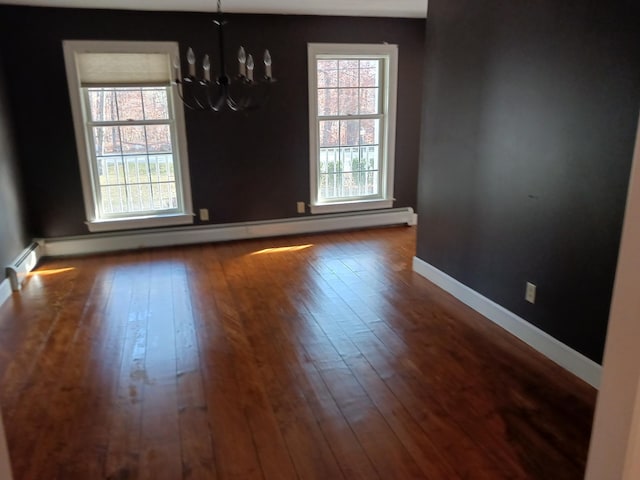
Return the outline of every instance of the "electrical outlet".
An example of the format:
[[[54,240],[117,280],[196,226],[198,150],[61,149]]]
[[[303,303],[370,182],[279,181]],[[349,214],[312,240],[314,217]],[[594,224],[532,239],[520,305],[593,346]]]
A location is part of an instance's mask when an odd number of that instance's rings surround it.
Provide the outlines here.
[[[533,284],[527,281],[526,286],[525,300],[530,303],[534,304],[535,303],[536,293],[536,285]]]
[[[297,202],[297,213],[301,214],[305,213],[305,203],[303,202]]]
[[[200,221],[207,222],[205,221],[209,221],[209,210],[205,208],[203,208],[199,210],[199,215]]]

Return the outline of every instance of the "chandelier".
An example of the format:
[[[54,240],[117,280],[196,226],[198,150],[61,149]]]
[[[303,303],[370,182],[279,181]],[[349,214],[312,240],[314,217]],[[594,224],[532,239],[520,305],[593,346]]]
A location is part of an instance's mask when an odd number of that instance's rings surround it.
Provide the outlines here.
[[[200,64],[201,75],[197,74],[196,56],[192,48],[188,48],[186,56],[189,74],[180,79],[180,60],[177,56],[174,60],[175,83],[177,86],[178,94],[185,106],[193,110],[200,110],[218,112],[226,107],[233,111],[246,111],[258,108],[266,101],[266,92],[270,84],[275,82],[272,73],[272,60],[268,49],[263,54],[264,76],[256,80],[255,67],[255,61],[252,54],[248,54],[242,46],[238,49],[238,73],[233,80],[227,73],[225,63],[224,25],[226,24],[221,8],[221,0],[217,0],[217,17],[214,21],[218,31],[218,44],[219,74],[212,79],[212,60],[208,54],[204,55]],[[234,98],[230,92],[232,83],[237,85],[238,95]]]

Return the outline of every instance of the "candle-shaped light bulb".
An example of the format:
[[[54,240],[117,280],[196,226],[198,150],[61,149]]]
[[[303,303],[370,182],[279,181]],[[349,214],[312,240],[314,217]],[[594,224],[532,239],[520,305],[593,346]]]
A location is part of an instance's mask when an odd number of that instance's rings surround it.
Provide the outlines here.
[[[272,78],[272,59],[269,51],[267,48],[264,53],[264,58],[265,72],[265,76],[268,80]]]
[[[253,56],[249,53],[247,60],[247,77],[249,81],[253,81],[253,76],[255,64],[254,63]]]
[[[246,76],[246,62],[247,60],[246,53],[242,45],[239,49],[238,53],[238,57],[239,75],[242,76]]]
[[[195,76],[195,64],[196,60],[195,55],[191,47],[189,47],[187,53],[187,59],[189,66],[189,75],[191,76]]]
[[[203,68],[204,80],[209,81],[211,80],[211,66],[209,56],[210,55],[206,54],[203,59],[202,66]]]
[[[180,61],[178,55],[174,55],[173,59],[174,75],[175,79],[178,80],[179,78]]]

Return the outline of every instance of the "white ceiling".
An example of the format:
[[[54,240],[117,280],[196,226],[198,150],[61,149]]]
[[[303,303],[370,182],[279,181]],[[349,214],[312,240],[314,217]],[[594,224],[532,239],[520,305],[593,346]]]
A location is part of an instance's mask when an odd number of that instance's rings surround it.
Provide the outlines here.
[[[240,13],[256,13],[281,14],[363,16],[426,18],[428,0],[223,0],[222,6],[223,12]],[[0,0],[0,4],[6,4],[59,7],[121,9],[138,10],[181,11],[193,11],[208,12],[217,10],[216,0]]]

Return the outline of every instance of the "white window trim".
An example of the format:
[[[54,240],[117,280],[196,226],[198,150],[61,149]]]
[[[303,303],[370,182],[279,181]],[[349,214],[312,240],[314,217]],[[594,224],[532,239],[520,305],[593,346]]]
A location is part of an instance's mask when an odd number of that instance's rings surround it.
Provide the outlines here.
[[[308,43],[309,122],[310,166],[310,210],[312,214],[321,213],[332,213],[389,208],[393,207],[393,196],[395,153],[398,61],[398,46],[390,44],[346,44]],[[385,59],[384,78],[385,101],[383,105],[385,131],[382,133],[381,164],[380,174],[384,176],[381,183],[382,189],[379,198],[367,199],[341,200],[337,202],[318,202],[318,147],[319,138],[317,116],[317,59],[324,56],[351,56],[361,58],[372,57]]]
[[[114,218],[99,218],[97,200],[93,185],[90,146],[87,140],[83,106],[83,98],[76,65],[75,56],[80,53],[167,53],[172,59],[179,55],[179,45],[175,42],[109,41],[64,40],[63,47],[68,84],[79,162],[87,226],[90,232],[103,232],[115,230],[170,226],[192,224],[194,219],[189,171],[184,110],[180,102],[175,101],[168,107],[173,109],[175,132],[177,139],[174,152],[178,160],[179,169],[176,169],[176,183],[182,194],[182,212],[166,214],[133,216]]]

